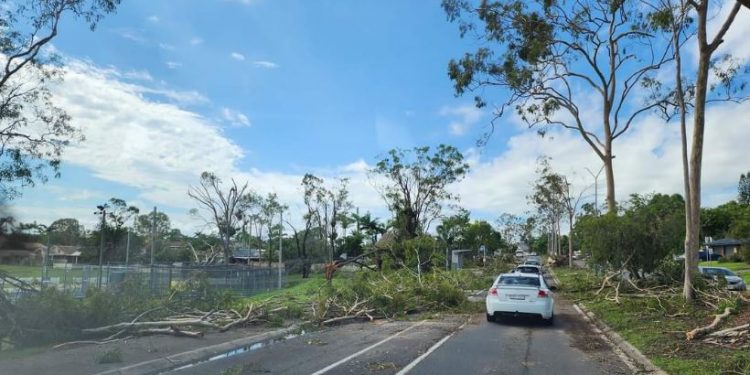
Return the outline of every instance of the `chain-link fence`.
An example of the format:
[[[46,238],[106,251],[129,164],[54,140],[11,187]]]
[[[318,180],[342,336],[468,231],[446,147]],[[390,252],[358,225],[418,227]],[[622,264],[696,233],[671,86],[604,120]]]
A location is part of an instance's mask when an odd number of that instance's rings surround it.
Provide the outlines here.
[[[163,265],[106,265],[101,267],[90,265],[68,265],[67,267],[49,269],[44,280],[33,279],[23,280],[32,283],[43,281],[44,285],[68,292],[78,297],[83,297],[89,288],[100,288],[106,290],[113,290],[124,285],[127,280],[136,278],[149,289],[152,295],[166,295],[173,289],[177,289],[192,282],[202,282],[210,289],[218,291],[228,291],[238,295],[247,296],[284,287],[287,281],[286,271],[267,267],[251,267],[236,265],[189,265],[185,266]],[[0,286],[11,297],[19,292],[5,284]]]

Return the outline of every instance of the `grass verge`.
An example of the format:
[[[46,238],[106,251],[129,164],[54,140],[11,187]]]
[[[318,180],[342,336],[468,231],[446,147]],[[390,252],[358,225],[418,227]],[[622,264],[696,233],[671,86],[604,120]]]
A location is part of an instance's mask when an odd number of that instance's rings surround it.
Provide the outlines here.
[[[608,291],[598,295],[594,294],[601,284],[601,279],[588,270],[580,269],[573,270],[563,267],[554,269],[561,283],[559,290],[572,300],[583,304],[619,334],[651,359],[655,365],[672,374],[700,375],[738,373],[746,373],[750,368],[750,354],[746,350],[725,348],[707,344],[700,341],[686,341],[685,332],[697,327],[708,324],[716,312],[703,306],[685,303],[679,294],[657,298],[620,295],[621,304],[607,299]],[[724,323],[721,327],[730,327],[736,325],[735,318]]]

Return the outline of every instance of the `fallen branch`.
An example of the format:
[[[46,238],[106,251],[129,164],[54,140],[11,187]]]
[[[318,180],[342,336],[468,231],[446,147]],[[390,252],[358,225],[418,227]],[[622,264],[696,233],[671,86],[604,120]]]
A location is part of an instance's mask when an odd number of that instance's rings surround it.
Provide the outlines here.
[[[83,329],[82,332],[88,334],[94,334],[120,330],[140,330],[152,328],[167,327],[174,327],[197,326],[219,329],[222,328],[214,323],[200,319],[185,319],[183,320],[171,320],[147,322],[141,322],[131,323],[133,322],[120,323],[106,326],[94,328]]]
[[[161,334],[166,334],[173,335],[179,337],[183,337],[200,338],[204,336],[204,333],[199,331],[192,331],[182,330],[176,327],[170,327],[166,328],[153,328],[140,330],[135,333],[142,335]]]
[[[730,336],[737,336],[745,333],[742,331],[745,330],[750,329],[750,323],[745,324],[735,327],[729,328],[711,333],[707,335],[713,337]]]
[[[724,312],[715,316],[711,324],[703,327],[699,327],[692,330],[686,333],[686,339],[689,341],[704,335],[709,332],[716,328],[716,327],[721,321],[729,316],[732,312],[732,308],[726,307]]]
[[[249,321],[253,312],[254,304],[250,304],[249,306],[248,304],[248,310],[245,316],[241,319],[236,320],[229,323],[220,328],[220,332],[224,332],[237,325],[242,324],[243,324]]]

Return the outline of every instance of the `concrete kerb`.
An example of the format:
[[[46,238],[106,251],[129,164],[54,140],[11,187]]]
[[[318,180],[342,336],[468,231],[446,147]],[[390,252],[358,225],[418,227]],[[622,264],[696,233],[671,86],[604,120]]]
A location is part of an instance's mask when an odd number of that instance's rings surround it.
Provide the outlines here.
[[[649,374],[662,375],[668,375],[668,373],[656,366],[639,350],[622,337],[583,305],[579,303],[574,303],[573,305],[576,311],[587,321],[594,327],[596,332],[608,343],[615,349],[615,351],[632,370],[637,371],[641,371]],[[554,273],[554,269],[548,268],[558,286],[560,285],[559,280]]]
[[[242,348],[260,344],[264,344],[281,339],[301,329],[301,325],[296,324],[286,328],[249,337],[240,338],[230,341],[164,357],[98,373],[97,375],[145,375],[156,374],[174,369],[191,364],[207,360],[214,356]]]

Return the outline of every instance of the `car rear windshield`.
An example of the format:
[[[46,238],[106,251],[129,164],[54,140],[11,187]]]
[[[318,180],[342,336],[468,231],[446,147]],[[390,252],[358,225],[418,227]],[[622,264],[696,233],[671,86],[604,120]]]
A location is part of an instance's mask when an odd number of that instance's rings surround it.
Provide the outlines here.
[[[501,276],[499,282],[498,280],[498,285],[503,286],[525,286],[538,287],[540,286],[540,282],[538,277],[513,276]]]
[[[517,267],[516,270],[517,272],[526,273],[539,273],[539,271],[537,267],[527,267],[519,266],[521,267]]]

